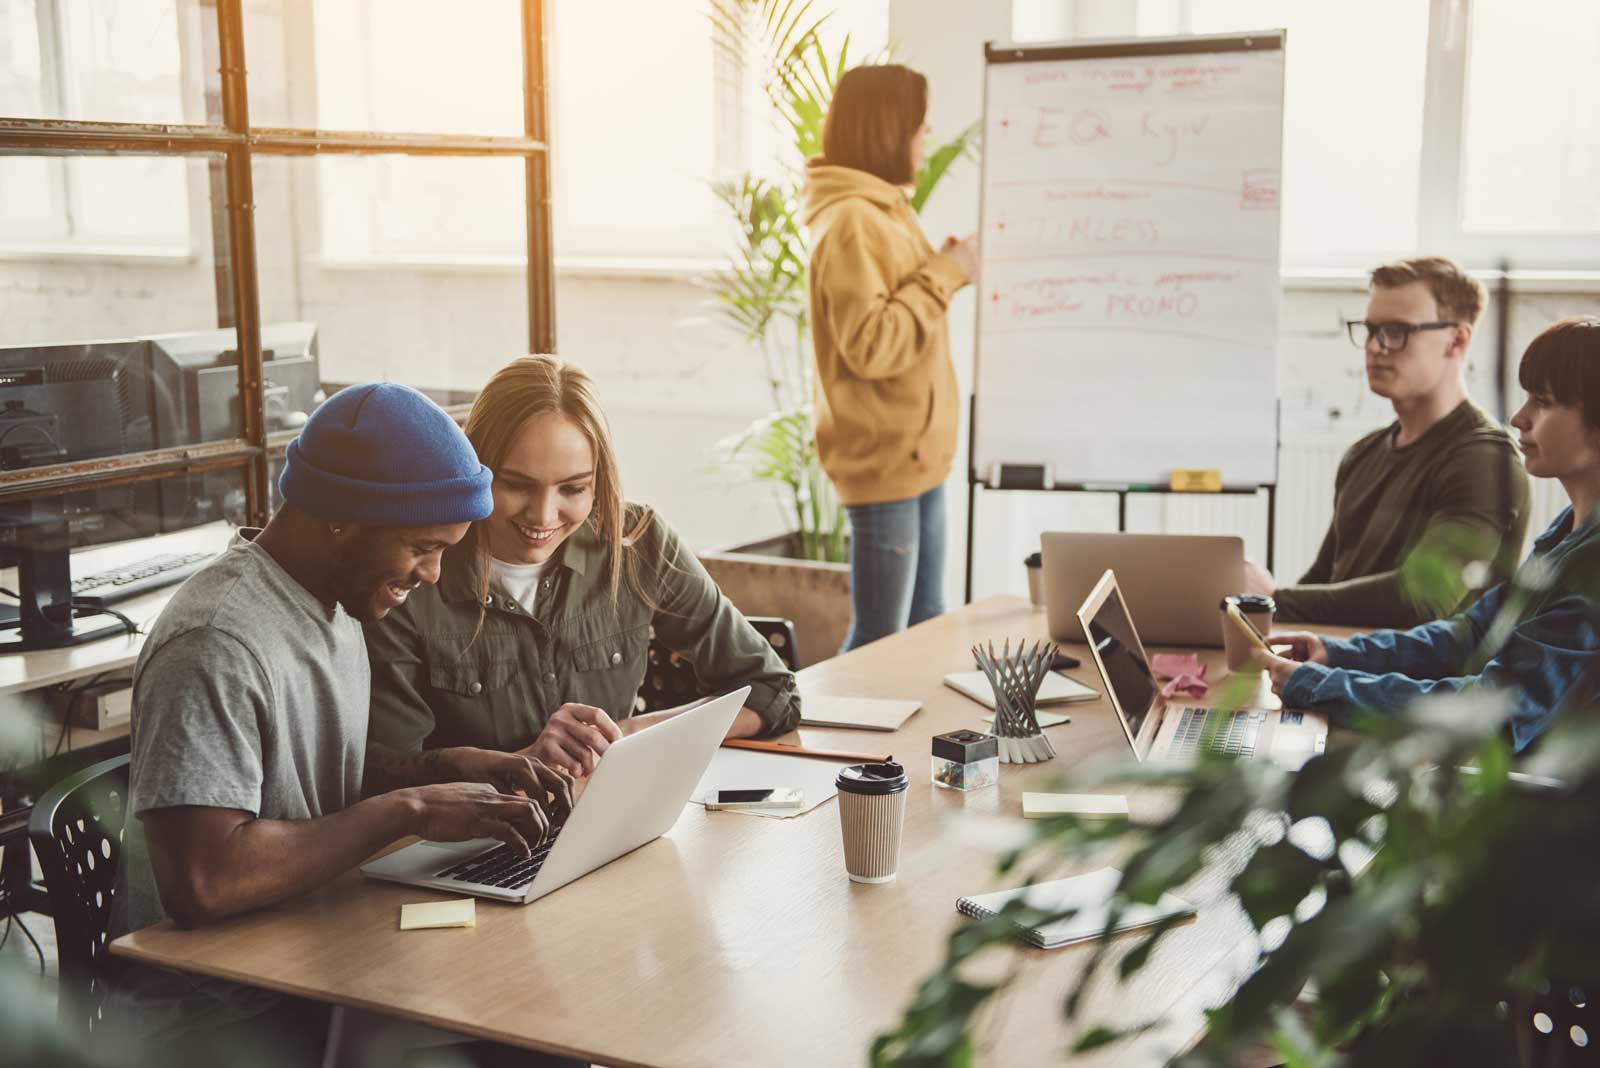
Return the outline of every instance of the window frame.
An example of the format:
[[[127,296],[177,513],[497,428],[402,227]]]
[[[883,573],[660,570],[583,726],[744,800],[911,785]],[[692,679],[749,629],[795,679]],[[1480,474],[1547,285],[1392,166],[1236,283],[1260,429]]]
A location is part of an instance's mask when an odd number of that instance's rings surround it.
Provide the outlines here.
[[[1429,0],[1426,47],[1415,247],[1420,253],[1446,255],[1478,270],[1505,270],[1507,262],[1539,272],[1591,274],[1594,267],[1593,247],[1600,236],[1589,231],[1575,236],[1525,232],[1475,234],[1462,228],[1465,159],[1464,120],[1474,0]],[[1190,0],[1074,0],[1058,14],[1059,27],[1074,36],[1134,36],[1153,26],[1171,25],[1172,32],[1188,33],[1192,24]],[[1350,257],[1319,258],[1285,261],[1285,275],[1338,275]],[[1375,248],[1364,258],[1371,263],[1388,257]]]
[[[221,158],[221,166],[213,168],[213,198],[220,193],[223,203],[213,211],[213,243],[229,255],[217,261],[217,327],[238,329],[239,391],[244,435],[230,440],[0,472],[0,503],[218,469],[241,470],[245,483],[247,521],[256,526],[267,522],[270,502],[269,461],[281,455],[293,433],[267,433],[263,387],[259,281],[254,217],[253,162],[257,154],[308,157],[329,153],[512,157],[524,160],[529,352],[556,352],[551,231],[551,176],[547,108],[546,0],[520,0],[524,133],[521,137],[254,127],[250,124],[242,0],[215,0],[213,26],[206,11],[201,28],[209,68],[220,70],[219,111],[201,124],[159,124],[0,117],[0,154],[66,158],[93,154],[191,157],[204,152]],[[460,419],[464,406],[447,409]]]
[[[1462,228],[1466,160],[1465,117],[1474,0],[1430,0],[1429,32],[1425,81],[1417,247],[1446,255],[1474,267],[1501,267],[1504,260],[1533,265],[1539,269],[1592,268],[1594,247],[1600,236],[1590,230],[1577,235],[1522,232],[1475,234]]]

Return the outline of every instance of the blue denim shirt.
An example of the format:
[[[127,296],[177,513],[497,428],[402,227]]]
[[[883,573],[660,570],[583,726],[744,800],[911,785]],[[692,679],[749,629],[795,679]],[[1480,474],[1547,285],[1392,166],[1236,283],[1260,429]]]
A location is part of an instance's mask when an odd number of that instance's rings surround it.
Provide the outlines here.
[[[1416,698],[1482,687],[1507,691],[1514,697],[1508,725],[1515,751],[1521,752],[1548,727],[1560,702],[1600,651],[1600,523],[1591,522],[1576,530],[1570,506],[1535,540],[1534,549],[1511,582],[1493,587],[1467,612],[1405,630],[1381,630],[1347,639],[1325,639],[1328,665],[1305,663],[1290,676],[1281,693],[1286,706],[1327,711],[1335,721],[1355,707],[1388,714],[1400,712]],[[1507,603],[1512,601],[1514,614],[1495,623]]]

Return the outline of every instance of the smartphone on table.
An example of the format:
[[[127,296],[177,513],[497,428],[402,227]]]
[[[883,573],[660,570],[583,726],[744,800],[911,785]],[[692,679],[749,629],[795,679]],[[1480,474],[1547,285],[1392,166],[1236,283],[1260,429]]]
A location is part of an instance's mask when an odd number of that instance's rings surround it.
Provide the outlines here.
[[[799,808],[803,800],[803,790],[792,787],[770,788],[724,789],[711,791],[704,799],[705,806],[708,810],[769,809]]]

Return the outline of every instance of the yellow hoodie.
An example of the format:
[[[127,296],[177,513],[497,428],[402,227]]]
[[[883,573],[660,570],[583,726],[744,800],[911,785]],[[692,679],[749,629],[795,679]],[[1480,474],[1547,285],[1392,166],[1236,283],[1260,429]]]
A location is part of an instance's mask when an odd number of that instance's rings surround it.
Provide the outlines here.
[[[811,325],[817,372],[815,387],[816,434],[821,462],[846,505],[899,501],[919,496],[945,481],[956,449],[959,412],[958,386],[949,351],[946,309],[950,298],[968,279],[953,256],[933,252],[903,190],[865,171],[825,163],[819,158],[808,162],[802,200],[804,222],[811,234],[810,291]]]

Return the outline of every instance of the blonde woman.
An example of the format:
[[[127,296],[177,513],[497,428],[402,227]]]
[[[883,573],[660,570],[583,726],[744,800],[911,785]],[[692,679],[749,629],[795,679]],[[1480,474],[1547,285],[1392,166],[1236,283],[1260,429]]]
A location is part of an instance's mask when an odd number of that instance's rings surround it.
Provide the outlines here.
[[[851,530],[852,619],[843,648],[848,650],[942,613],[946,523],[943,485],[955,455],[959,414],[957,379],[949,352],[946,312],[949,301],[977,272],[977,241],[948,239],[937,254],[924,235],[906,196],[922,161],[929,87],[924,76],[901,65],[855,67],[840,78],[824,124],[823,155],[808,162],[802,205],[813,248],[809,276],[813,345],[816,364],[816,433],[820,460],[847,508]]]
[[[443,556],[437,585],[420,585],[385,620],[366,628],[373,677],[369,739],[373,745],[400,751],[463,745],[518,751],[579,776],[589,775],[610,743],[671,713],[633,716],[633,703],[646,671],[651,628],[662,643],[688,660],[707,691],[724,692],[748,683],[753,691],[730,731],[730,738],[787,731],[799,721],[799,701],[794,678],[773,650],[724,596],[671,528],[650,509],[624,502],[609,431],[587,373],[550,355],[518,359],[491,378],[469,413],[465,430],[482,463],[493,472],[493,513]]]

